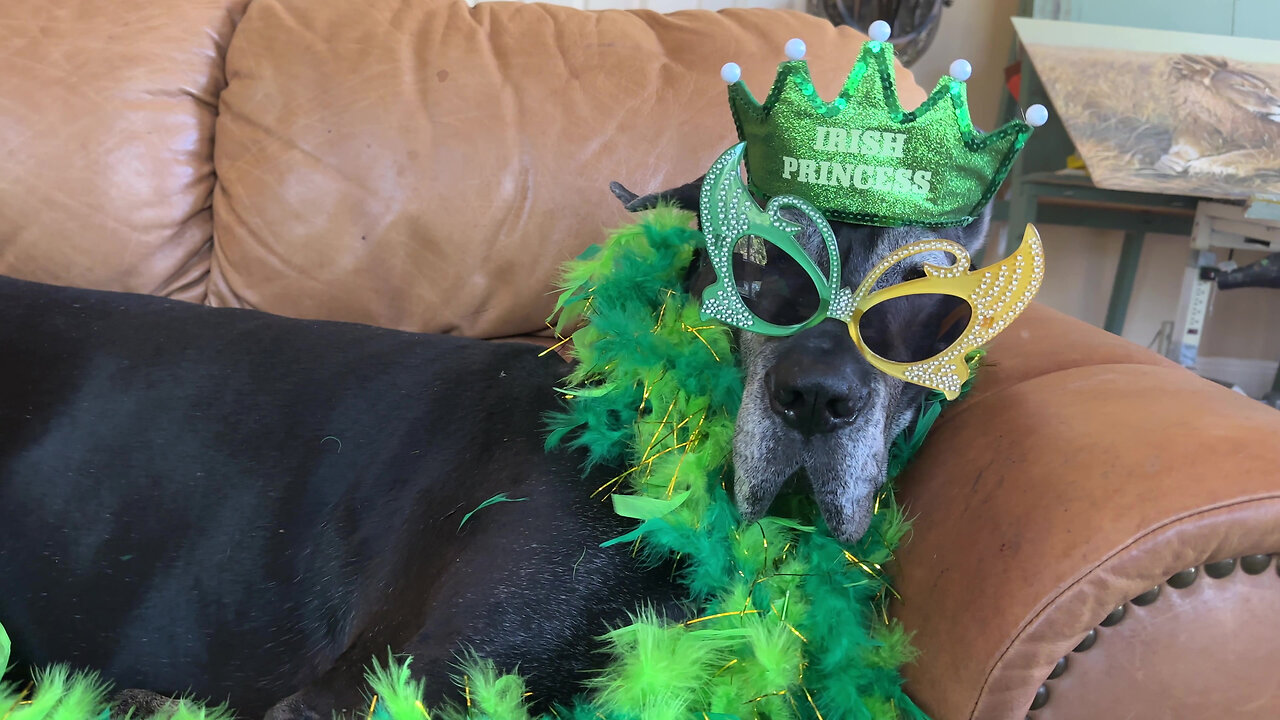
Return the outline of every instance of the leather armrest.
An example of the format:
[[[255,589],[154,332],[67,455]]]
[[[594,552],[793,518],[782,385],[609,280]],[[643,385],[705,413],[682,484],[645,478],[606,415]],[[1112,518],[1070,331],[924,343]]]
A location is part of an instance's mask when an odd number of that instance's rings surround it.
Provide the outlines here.
[[[1280,412],[1198,377],[1141,348],[1041,306],[1032,306],[992,347],[971,395],[942,415],[925,447],[900,481],[899,496],[914,522],[912,535],[899,551],[893,572],[901,598],[894,609],[922,654],[906,671],[908,691],[935,720],[1024,717],[1050,672],[1116,609],[1183,570],[1226,558],[1280,552]],[[1280,646],[1280,622],[1249,631],[1265,635],[1228,641]],[[1120,686],[1138,667],[1114,668]]]

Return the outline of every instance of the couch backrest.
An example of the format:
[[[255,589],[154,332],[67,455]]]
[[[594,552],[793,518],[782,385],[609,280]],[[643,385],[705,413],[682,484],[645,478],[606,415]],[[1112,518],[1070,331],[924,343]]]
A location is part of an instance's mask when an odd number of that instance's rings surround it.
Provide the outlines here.
[[[627,218],[607,187],[615,179],[642,193],[689,182],[736,139],[718,69],[735,60],[758,97],[767,93],[787,38],[804,37],[820,94],[835,96],[865,37],[805,14],[769,10],[590,12],[539,4],[483,3],[472,9],[461,0],[253,0],[209,0],[138,4],[116,0],[22,0],[0,9],[0,45],[22,48],[0,59],[0,173],[0,273],[65,284],[156,293],[223,306],[246,306],[292,316],[356,321],[404,329],[496,337],[538,332],[552,306],[557,268]],[[904,69],[899,78],[905,106],[922,102],[924,94]]]
[[[158,294],[203,301],[212,248],[213,134],[219,96],[225,84],[223,56],[247,0],[184,0],[172,2],[130,2],[126,0],[6,0],[0,3],[0,274],[60,284]]]

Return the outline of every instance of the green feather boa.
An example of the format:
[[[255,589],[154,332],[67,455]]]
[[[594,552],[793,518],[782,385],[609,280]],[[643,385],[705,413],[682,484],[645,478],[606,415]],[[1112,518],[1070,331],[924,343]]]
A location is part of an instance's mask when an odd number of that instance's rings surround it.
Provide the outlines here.
[[[743,527],[724,487],[742,384],[727,327],[701,320],[698,305],[682,289],[682,279],[701,240],[688,213],[660,207],[567,265],[557,330],[580,325],[572,337],[576,367],[565,386],[566,408],[549,419],[548,448],[561,444],[585,450],[589,464],[629,468],[599,491],[612,494],[614,511],[637,522],[636,530],[604,544],[623,545],[649,560],[679,556],[690,601],[702,611],[696,619],[677,625],[641,607],[629,623],[606,634],[607,660],[573,707],[556,707],[544,720],[644,720],[768,718],[775,720],[924,720],[924,715],[902,691],[899,667],[915,656],[906,633],[886,612],[892,589],[883,569],[909,526],[888,487],[880,494],[870,531],[853,547],[843,547],[828,533],[812,500],[800,495],[779,499],[786,512]],[[482,658],[470,657],[459,664],[467,703],[428,711],[421,702],[421,685],[412,679],[407,658],[374,664],[367,677],[373,699],[368,717],[376,720],[447,719],[531,720],[521,678],[499,672]],[[4,720],[101,720],[107,718],[106,687],[94,676],[55,666],[29,687],[0,684],[0,717]],[[915,424],[892,444],[888,474],[895,476],[920,446],[946,400],[930,392]],[[221,720],[229,713],[185,700],[156,719]],[[7,639],[0,628],[0,668],[7,660]],[[980,352],[968,358],[975,371]]]

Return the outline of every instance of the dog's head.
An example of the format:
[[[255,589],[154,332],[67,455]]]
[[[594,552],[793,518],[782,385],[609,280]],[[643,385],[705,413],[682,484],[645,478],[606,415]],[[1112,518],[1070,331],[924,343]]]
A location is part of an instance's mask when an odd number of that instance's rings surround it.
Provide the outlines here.
[[[736,338],[745,373],[745,387],[734,438],[734,496],[744,520],[751,521],[765,514],[785,483],[792,479],[808,483],[830,529],[841,541],[853,543],[869,529],[875,496],[886,478],[888,450],[894,438],[912,422],[927,390],[888,375],[872,367],[859,352],[845,323],[831,318],[791,336],[778,338],[738,331]],[[947,348],[956,338],[968,319],[964,302],[945,295],[917,295],[873,307],[859,323],[864,342],[882,357],[900,362],[922,360]],[[939,237],[955,241],[973,253],[982,246],[989,222],[989,211],[966,227],[944,229],[886,228],[832,222],[840,250],[842,283],[854,287],[886,256],[912,242]],[[640,197],[615,182],[610,188],[629,211],[643,211],[664,202],[697,213],[702,179],[684,186]],[[955,259],[938,252],[914,256],[894,267],[877,282],[877,288],[920,277],[925,262],[949,266]],[[704,254],[693,261],[687,281],[689,293],[698,301],[716,276]],[[824,273],[829,269],[821,233],[807,224],[796,239]],[[796,302],[796,298],[776,295],[758,300],[763,303]],[[770,309],[786,315],[788,308]],[[787,220],[803,222],[798,214]]]

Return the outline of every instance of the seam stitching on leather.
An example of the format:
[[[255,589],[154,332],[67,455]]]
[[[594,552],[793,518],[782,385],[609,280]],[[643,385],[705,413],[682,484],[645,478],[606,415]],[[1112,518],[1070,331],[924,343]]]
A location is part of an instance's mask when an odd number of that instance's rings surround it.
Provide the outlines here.
[[[1198,509],[1170,519],[1152,528],[1106,556],[1094,564],[1057,594],[1052,597],[1037,611],[1022,624],[987,672],[982,685],[967,715],[972,719],[989,686],[990,679],[1010,651],[1027,631],[1030,626],[1054,606],[1060,598],[1081,584],[1102,566],[1130,549],[1134,546],[1170,526],[1194,517],[1233,507],[1280,500],[1280,492],[1246,499],[1233,501]]]

